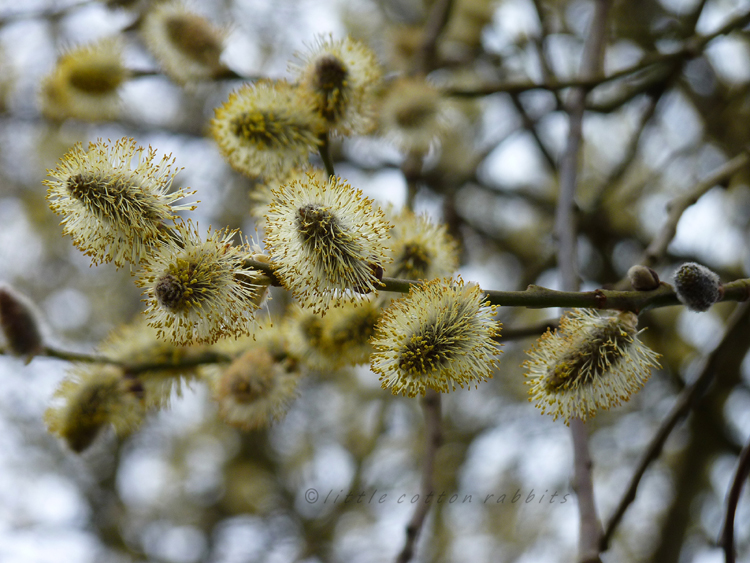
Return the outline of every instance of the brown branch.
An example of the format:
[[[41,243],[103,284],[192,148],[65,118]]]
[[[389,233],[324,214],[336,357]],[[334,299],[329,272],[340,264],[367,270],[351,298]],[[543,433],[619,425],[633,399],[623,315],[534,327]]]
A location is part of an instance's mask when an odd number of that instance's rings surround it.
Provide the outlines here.
[[[544,81],[547,82],[555,79],[551,67],[551,63],[548,56],[548,53],[545,47],[547,37],[551,34],[551,30],[547,20],[544,16],[542,2],[542,0],[532,0],[540,26],[541,32],[541,36],[534,41],[538,54],[540,67]],[[553,90],[552,92],[555,98],[557,109],[561,108],[563,105],[559,90]]]
[[[556,91],[573,88],[581,88],[589,90],[606,83],[640,73],[656,64],[667,62],[676,57],[675,54],[661,56],[657,58],[647,57],[640,63],[605,76],[601,75],[586,78],[578,77],[566,80],[550,80],[543,82],[536,82],[527,80],[511,81],[494,84],[489,84],[469,89],[462,89],[458,87],[447,87],[442,90],[445,95],[459,97],[480,97],[499,93],[518,94],[528,91],[542,89],[552,91]]]
[[[237,80],[241,80],[247,82],[257,82],[265,77],[257,75],[242,75],[233,70],[226,67],[223,67],[212,76],[200,80],[204,82],[213,82]],[[158,76],[170,79],[161,69],[129,69],[129,78],[133,79],[148,78]]]
[[[407,192],[405,206],[408,210],[413,210],[415,197],[417,193],[422,171],[424,154],[417,151],[410,151],[406,156],[400,168],[407,186]]]
[[[747,322],[750,302],[746,302],[737,306],[727,322],[722,340],[717,346],[704,360],[703,366],[698,376],[691,384],[684,388],[670,412],[661,424],[655,435],[642,455],[626,488],[615,510],[606,525],[599,546],[601,551],[607,551],[613,535],[627,509],[635,499],[638,486],[649,465],[659,456],[667,439],[680,420],[686,416],[690,409],[694,407],[698,400],[704,393],[715,376],[717,361],[725,354],[725,350],[728,346],[728,338],[741,322]]]
[[[668,216],[664,225],[643,254],[639,263],[646,266],[653,267],[665,254],[670,243],[676,234],[677,226],[685,210],[694,204],[707,192],[716,185],[725,183],[736,173],[750,163],[750,148],[746,148],[744,151],[714,171],[705,179],[697,184],[687,192],[673,199],[668,206]]]
[[[644,75],[632,83],[625,84],[612,95],[602,100],[586,102],[586,110],[601,113],[610,113],[619,109],[625,104],[641,94],[649,94],[658,91],[665,91],[678,76],[686,59],[680,59],[677,64],[657,66],[644,73]]]
[[[432,495],[434,490],[434,472],[436,453],[442,442],[441,413],[441,394],[429,388],[422,402],[425,421],[426,447],[425,451],[420,491],[420,499],[425,499],[418,504],[406,529],[406,540],[403,548],[396,559],[396,563],[407,563],[413,557],[416,542],[431,504],[428,500]]]
[[[593,479],[593,466],[588,443],[588,432],[581,418],[573,418],[570,422],[571,435],[573,443],[574,459],[574,490],[578,499],[579,521],[579,561],[586,563],[600,562],[598,545],[601,534],[601,527],[594,502]]]
[[[740,454],[737,467],[729,490],[727,494],[725,517],[719,542],[722,546],[725,553],[725,563],[735,563],[736,557],[734,541],[734,529],[735,515],[741,492],[744,484],[750,472],[750,439],[744,447]]]

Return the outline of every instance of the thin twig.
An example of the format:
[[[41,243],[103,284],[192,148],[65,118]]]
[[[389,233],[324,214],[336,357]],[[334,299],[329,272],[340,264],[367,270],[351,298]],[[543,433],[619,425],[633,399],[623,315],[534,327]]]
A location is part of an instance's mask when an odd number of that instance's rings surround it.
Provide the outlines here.
[[[434,472],[436,453],[442,442],[441,411],[441,394],[429,388],[422,401],[422,405],[425,418],[425,428],[426,446],[422,468],[422,474],[420,490],[420,499],[425,499],[418,504],[406,529],[406,541],[404,546],[396,559],[396,563],[407,563],[413,556],[416,542],[431,504],[428,500],[434,491]]]
[[[643,110],[638,119],[638,123],[633,134],[629,139],[623,158],[619,162],[607,175],[597,188],[593,204],[590,206],[594,209],[599,209],[601,205],[602,201],[609,192],[609,188],[621,180],[623,176],[630,167],[638,154],[638,150],[645,130],[655,113],[658,100],[660,96],[650,96],[645,109]]]
[[[707,192],[715,186],[726,182],[736,173],[750,163],[750,148],[746,148],[744,151],[714,171],[705,179],[697,184],[687,192],[673,199],[668,206],[668,218],[657,235],[644,252],[639,263],[652,268],[664,255],[670,243],[676,234],[677,226],[685,210],[694,204]]]
[[[512,81],[496,84],[489,84],[469,89],[453,88],[447,88],[442,91],[447,95],[466,97],[484,96],[499,93],[519,93],[536,89],[544,89],[553,91],[571,88],[581,88],[588,90],[612,81],[634,76],[656,65],[668,64],[672,65],[683,60],[699,56],[709,42],[718,37],[744,26],[750,22],[750,11],[737,16],[715,31],[707,35],[696,34],[685,41],[682,48],[670,53],[658,53],[645,57],[638,63],[607,75],[598,74],[583,76],[568,80],[558,81],[554,80],[541,83],[530,81]]]
[[[675,53],[667,55],[662,55],[658,57],[649,57],[634,65],[605,76],[601,75],[592,77],[578,77],[566,80],[550,80],[543,82],[537,82],[526,80],[510,81],[494,84],[489,84],[471,88],[447,87],[442,90],[445,95],[460,97],[480,97],[499,93],[518,94],[528,91],[541,89],[552,91],[556,91],[573,88],[582,88],[588,90],[610,82],[643,72],[656,64],[668,62],[677,57]]]
[[[240,80],[248,82],[256,82],[264,77],[257,75],[242,75],[233,70],[226,67],[223,67],[210,77],[203,79],[204,82]],[[136,69],[132,68],[128,70],[129,78],[133,80],[143,78],[148,78],[156,76],[162,76],[168,78],[164,72],[160,69]]]
[[[401,171],[407,185],[407,191],[405,205],[408,210],[413,210],[414,206],[414,201],[417,193],[423,165],[424,154],[417,151],[410,151],[404,160],[401,165]]]
[[[541,0],[532,0],[540,26],[541,32],[541,36],[534,41],[537,49],[540,67],[542,72],[542,76],[545,82],[556,79],[552,71],[551,65],[545,45],[548,37],[551,32],[547,18],[544,17],[544,12]],[[553,90],[553,94],[555,97],[557,109],[563,106],[559,91]]]
[[[578,499],[579,523],[579,561],[586,563],[600,562],[598,545],[601,534],[601,527],[595,505],[593,486],[593,466],[588,443],[588,432],[582,420],[576,417],[570,421],[571,436],[573,441],[574,461],[574,489]]]
[[[585,110],[600,113],[610,113],[619,109],[625,104],[641,94],[648,94],[660,91],[665,91],[671,83],[678,77],[686,58],[677,60],[673,65],[658,65],[649,70],[631,83],[624,83],[621,87],[617,88],[614,94],[602,100],[588,101]]]
[[[682,391],[667,417],[663,421],[640,459],[628,484],[615,510],[605,526],[600,543],[601,552],[607,550],[613,535],[627,509],[635,499],[638,486],[649,465],[659,456],[667,439],[677,424],[697,402],[704,393],[715,376],[716,370],[716,363],[725,353],[728,337],[742,321],[746,323],[750,309],[750,302],[746,302],[737,306],[727,322],[722,340],[717,346],[704,360],[703,366],[695,380]]]
[[[719,542],[725,551],[725,563],[735,563],[736,557],[734,541],[734,526],[736,510],[742,489],[750,471],[750,439],[744,447],[739,456],[738,463],[730,488],[727,495],[725,517]]]
[[[551,170],[555,171],[557,168],[557,163],[542,140],[536,127],[535,120],[531,118],[525,108],[522,104],[517,94],[510,94],[511,100],[521,118],[523,126],[533,137],[541,153]]]
[[[424,38],[417,52],[415,63],[413,67],[414,74],[427,74],[434,68],[437,48],[437,42],[442,32],[449,20],[453,2],[453,0],[437,0],[434,4],[424,27]]]
[[[319,147],[319,153],[324,165],[329,178],[333,178],[335,175],[334,167],[330,152],[330,142],[328,133],[326,132],[320,134],[319,139],[320,142]]]
[[[62,350],[52,346],[44,346],[42,352],[36,355],[40,357],[45,357],[58,359],[70,362],[107,364],[120,367],[129,374],[134,375],[148,371],[170,370],[195,367],[200,365],[231,362],[232,358],[224,354],[213,351],[207,351],[188,357],[181,358],[176,361],[160,361],[136,363],[129,362],[95,354],[82,353]],[[8,350],[0,348],[0,355],[11,354]]]

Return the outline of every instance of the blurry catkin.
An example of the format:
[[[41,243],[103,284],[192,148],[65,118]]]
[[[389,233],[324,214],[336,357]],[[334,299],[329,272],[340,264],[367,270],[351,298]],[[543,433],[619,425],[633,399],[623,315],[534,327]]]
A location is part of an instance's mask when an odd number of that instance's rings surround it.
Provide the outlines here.
[[[0,324],[10,351],[17,356],[25,356],[28,362],[36,355],[41,353],[43,349],[43,342],[33,308],[26,298],[7,286],[0,286]]]
[[[413,279],[431,279],[452,275],[458,266],[459,254],[458,243],[448,234],[446,226],[431,223],[426,216],[417,216],[408,209],[404,209],[397,213],[390,207],[386,207],[385,212],[388,219],[394,226],[391,232],[391,239],[388,245],[392,259],[392,264],[386,267],[386,275],[391,277]]]
[[[431,147],[437,144],[451,131],[453,111],[450,102],[444,98],[438,89],[423,78],[413,77],[409,78],[401,78],[393,82],[381,102],[379,114],[380,133],[404,152],[426,153]]]
[[[61,56],[53,72],[43,79],[40,100],[42,113],[47,117],[54,120],[63,120],[71,117],[92,121],[111,119],[119,114],[119,89],[132,75],[123,62],[123,42],[118,38],[106,38],[95,43],[78,47]]]
[[[198,14],[190,11],[179,1],[168,1],[154,4],[144,17],[141,29],[143,39],[147,47],[169,77],[179,84],[187,84],[196,81],[211,79],[227,72],[226,68],[220,60],[222,52],[225,32]]]
[[[215,397],[219,406],[219,415],[228,424],[245,431],[249,431],[269,426],[273,422],[282,418],[286,413],[297,395],[298,373],[291,370],[288,362],[277,362],[270,350],[259,346],[247,351],[235,360],[232,364],[213,380]]]
[[[697,312],[706,311],[721,298],[723,289],[719,276],[707,267],[694,262],[690,262],[682,265],[674,275],[674,286],[678,299],[690,309]]]
[[[484,0],[459,0],[454,3],[449,21],[440,39],[440,46],[443,56],[449,55],[453,58],[462,54],[466,56],[475,50],[481,48],[484,27],[491,23],[496,7],[495,2]]]
[[[286,81],[264,79],[244,86],[230,94],[226,102],[215,110],[215,117],[211,123],[211,134],[227,162],[238,171],[251,177],[262,175],[267,178],[282,177],[294,168],[306,164],[310,152],[316,151],[319,144],[319,135],[326,130],[323,121],[316,113],[311,101],[302,95],[296,86]]]
[[[143,388],[139,380],[126,376],[122,368],[110,365],[75,365],[53,395],[54,404],[44,413],[49,431],[63,439],[74,452],[79,453],[87,449],[106,426],[111,425],[119,436],[123,436],[135,429],[144,419]]]

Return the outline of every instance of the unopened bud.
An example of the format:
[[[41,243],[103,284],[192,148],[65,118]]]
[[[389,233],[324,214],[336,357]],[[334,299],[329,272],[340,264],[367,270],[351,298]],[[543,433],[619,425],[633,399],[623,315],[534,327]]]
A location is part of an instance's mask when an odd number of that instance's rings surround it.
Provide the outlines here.
[[[17,356],[25,356],[28,362],[43,350],[43,342],[33,308],[28,300],[8,286],[0,286],[0,324],[10,352]]]
[[[641,265],[633,265],[628,271],[627,276],[633,289],[637,291],[650,291],[658,288],[660,284],[660,280],[658,274],[651,268]]]
[[[706,267],[697,263],[691,262],[682,265],[674,275],[674,285],[678,299],[691,310],[701,312],[707,310],[722,297],[722,285],[718,275]]]

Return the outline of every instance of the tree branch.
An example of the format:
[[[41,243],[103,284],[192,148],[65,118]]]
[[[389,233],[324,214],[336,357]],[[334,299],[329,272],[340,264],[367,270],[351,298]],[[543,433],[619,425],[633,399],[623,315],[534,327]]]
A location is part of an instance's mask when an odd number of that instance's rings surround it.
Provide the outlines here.
[[[725,551],[725,563],[735,563],[736,557],[734,541],[734,529],[735,515],[741,492],[744,484],[750,472],[750,439],[744,447],[740,454],[737,467],[729,490],[727,494],[725,517],[719,542]]]
[[[523,126],[533,137],[541,153],[551,170],[555,171],[557,168],[557,163],[556,161],[544,143],[536,127],[535,120],[532,119],[521,102],[517,94],[510,94],[511,100],[521,118]]]
[[[584,110],[587,91],[583,88],[578,88],[571,92],[567,110],[569,117],[569,129],[566,149],[560,165],[558,198],[555,220],[555,233],[557,240],[557,263],[563,288],[573,292],[579,288],[576,253],[577,231],[575,220],[575,199]],[[593,488],[592,465],[588,444],[588,432],[582,420],[575,418],[570,423],[574,455],[574,486],[578,500],[579,522],[579,560],[583,563],[598,562],[601,530],[596,508]],[[581,74],[584,78],[590,77],[601,69],[606,39],[607,20],[610,7],[610,0],[596,0],[587,40],[584,46]]]
[[[524,291],[509,291],[485,290],[489,303],[495,305],[534,308],[551,308],[555,307],[574,308],[614,309],[638,313],[648,310],[681,304],[670,284],[662,283],[659,288],[651,291],[621,291],[600,289],[583,292],[554,290],[531,284]],[[721,301],[744,301],[750,298],[750,278],[734,280],[723,285],[724,291]],[[400,293],[408,293],[412,285],[421,285],[421,281],[384,277],[381,281],[381,290]],[[261,271],[271,279],[274,285],[280,286],[281,282],[275,274],[271,264],[250,259],[244,259],[244,266]]]
[[[702,53],[708,43],[719,36],[727,34],[750,23],[750,11],[732,19],[717,30],[707,35],[701,35],[697,34],[687,39],[681,48],[673,52],[653,54],[645,57],[638,63],[608,75],[596,74],[578,77],[568,80],[552,80],[541,83],[530,81],[512,81],[495,84],[489,84],[469,89],[463,89],[454,87],[443,89],[444,94],[452,96],[469,97],[484,96],[499,93],[519,93],[536,89],[544,89],[554,91],[570,88],[581,88],[585,90],[589,90],[612,81],[634,76],[656,65],[668,64],[672,65],[685,59],[694,58]]]
[[[558,319],[549,319],[538,324],[524,327],[514,328],[503,328],[502,334],[495,337],[499,342],[501,340],[505,342],[513,340],[517,340],[532,337],[537,337],[549,330],[556,330],[559,325]]]
[[[158,362],[132,363],[103,356],[62,350],[51,346],[45,346],[38,357],[46,357],[64,360],[70,362],[107,364],[121,367],[127,373],[133,375],[149,371],[172,370],[182,368],[188,368],[208,364],[231,362],[231,357],[215,351],[207,351],[172,362]],[[7,350],[0,348],[0,355],[10,354]]]
[[[750,163],[750,147],[714,171],[704,180],[700,182],[687,192],[675,198],[669,203],[667,220],[660,231],[642,255],[639,263],[646,266],[652,267],[664,256],[670,243],[676,234],[677,226],[682,215],[686,209],[696,203],[705,193],[718,184],[725,183],[736,173]]]
[[[596,189],[596,195],[590,208],[597,210],[601,207],[603,201],[609,192],[609,188],[620,181],[632,164],[638,154],[638,150],[645,130],[655,113],[658,101],[661,96],[661,92],[658,96],[650,96],[646,106],[638,118],[638,123],[633,134],[628,141],[624,156],[616,166],[609,171],[605,178]]]
[[[600,547],[601,551],[607,551],[613,535],[627,509],[635,499],[638,486],[649,465],[659,456],[667,439],[677,424],[697,402],[706,390],[716,374],[716,362],[723,356],[728,345],[728,338],[741,322],[747,322],[750,309],[750,301],[736,307],[727,322],[722,340],[717,346],[704,360],[704,364],[697,378],[681,392],[676,402],[668,415],[661,424],[646,450],[642,455],[626,488],[615,510],[606,525],[601,538]]]
[[[434,470],[436,453],[442,442],[441,413],[441,394],[429,388],[422,402],[426,428],[425,431],[426,443],[420,491],[420,499],[425,499],[418,504],[412,517],[406,529],[406,541],[402,550],[396,559],[396,563],[407,563],[413,556],[416,542],[431,504],[427,500],[432,496],[434,489]]]
[[[330,151],[330,141],[328,132],[320,133],[319,140],[320,141],[319,148],[319,154],[324,164],[329,180],[335,176],[334,166]]]
[[[431,10],[424,28],[424,38],[417,52],[413,71],[417,74],[427,74],[434,68],[437,44],[439,37],[449,20],[453,2],[453,0],[436,0]]]

